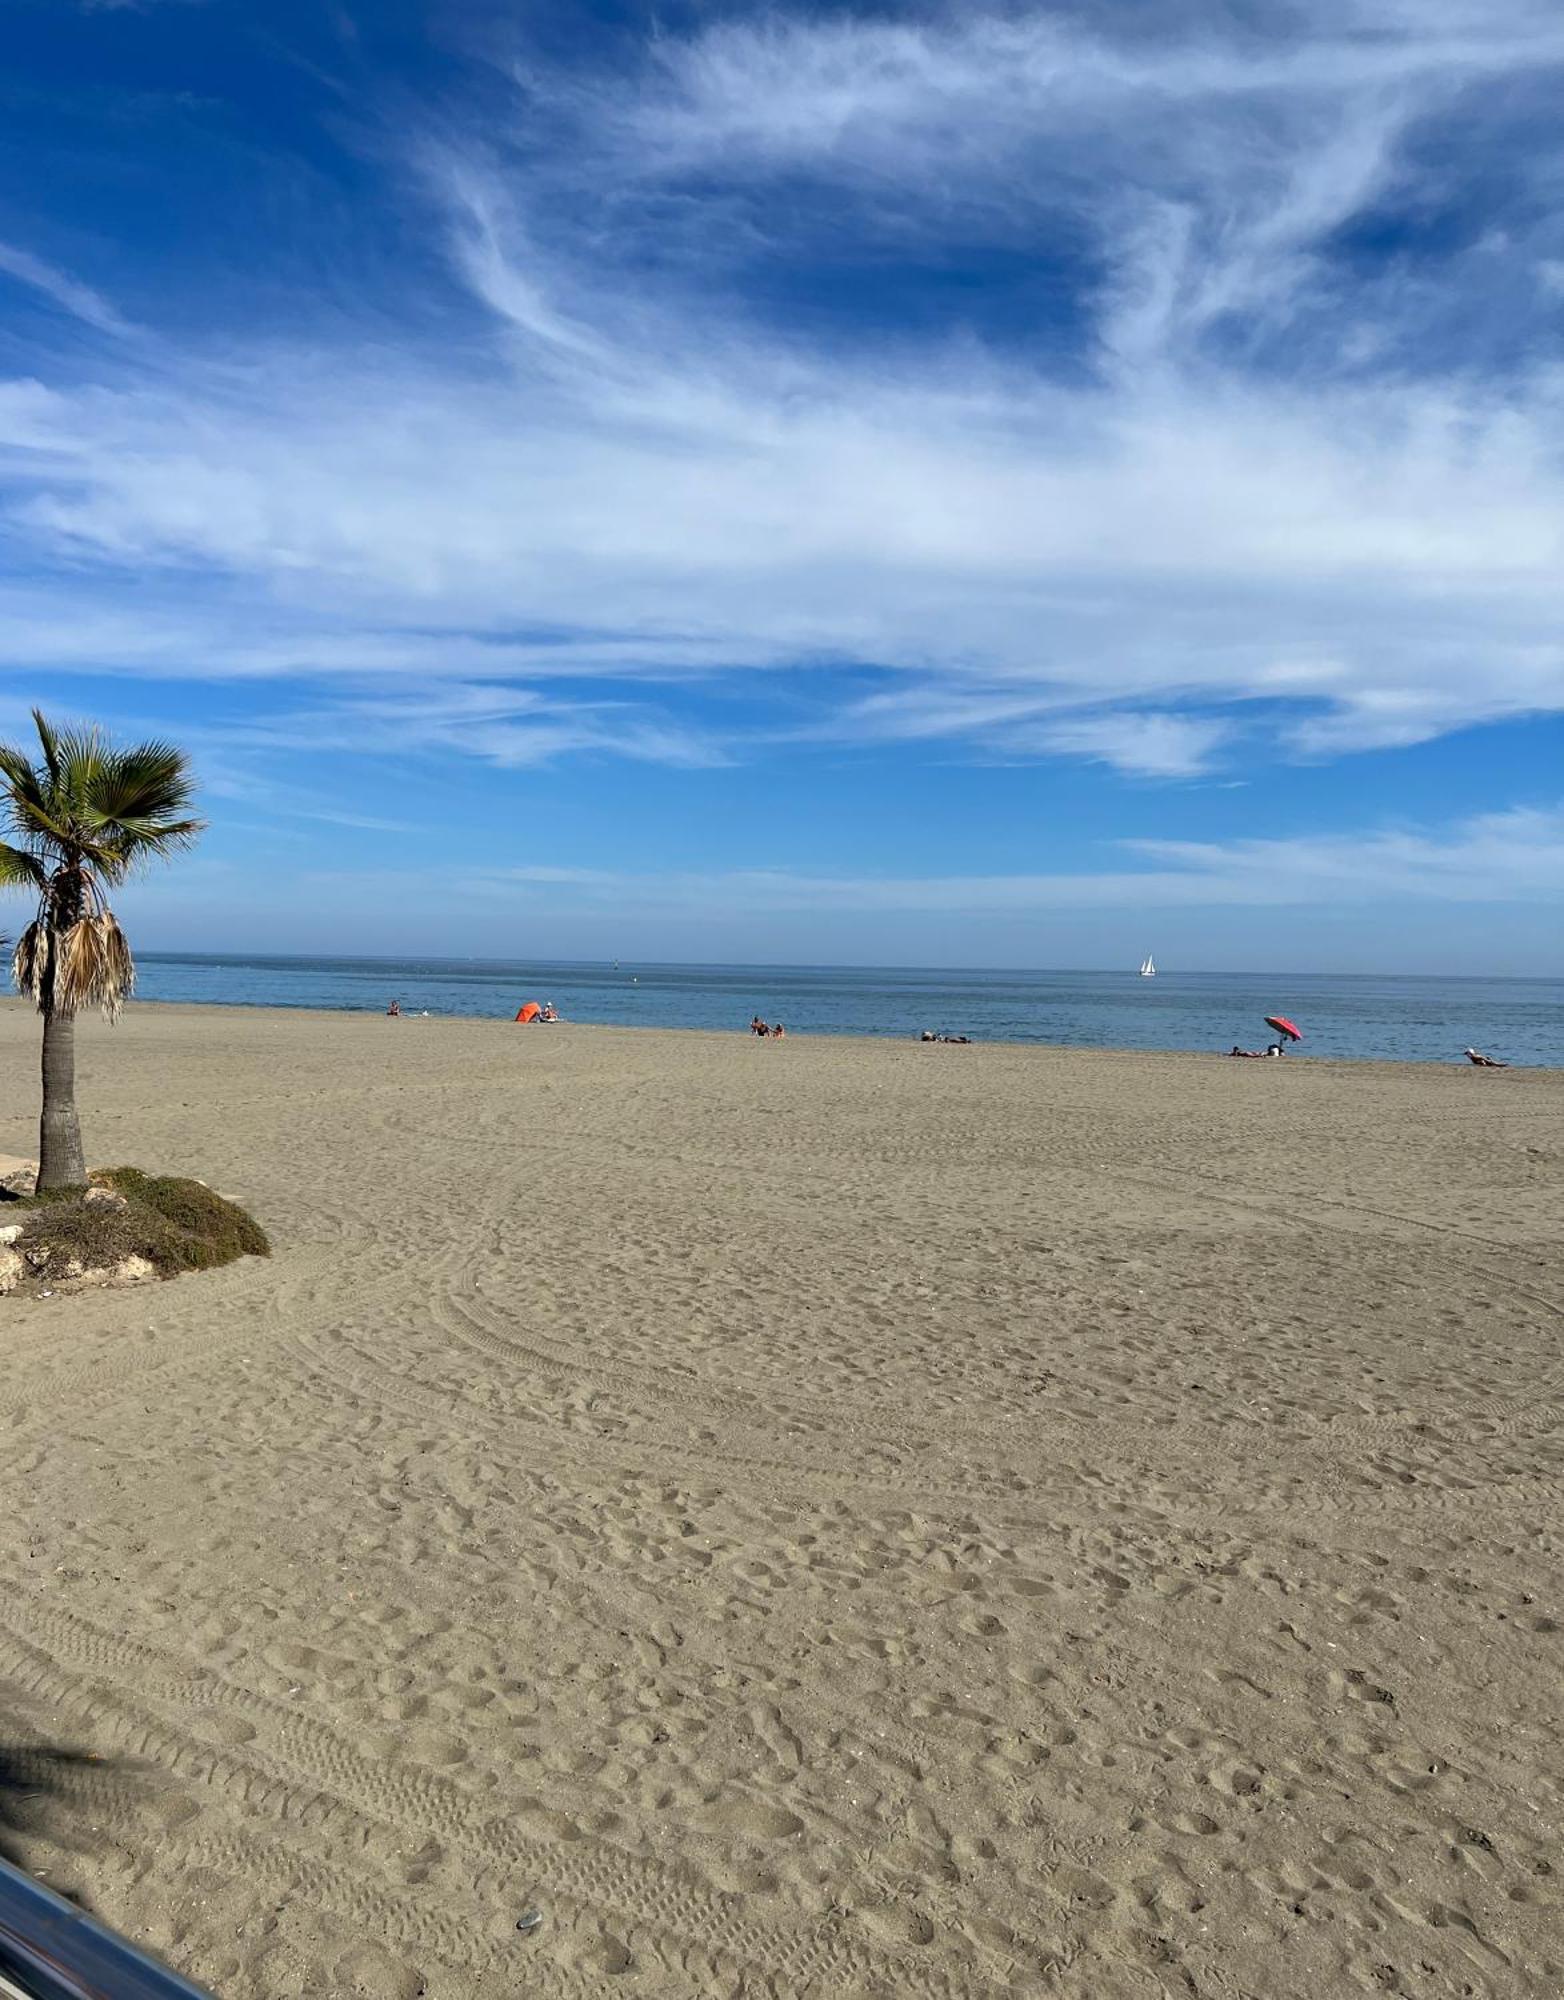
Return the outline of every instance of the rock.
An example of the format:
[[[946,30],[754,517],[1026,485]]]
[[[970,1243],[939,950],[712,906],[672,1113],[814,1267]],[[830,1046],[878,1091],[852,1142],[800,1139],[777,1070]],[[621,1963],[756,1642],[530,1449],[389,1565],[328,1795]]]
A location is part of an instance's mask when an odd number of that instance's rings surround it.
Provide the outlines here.
[[[0,1228],[0,1246],[8,1246],[15,1243],[23,1232],[23,1225],[18,1223],[6,1225]]]
[[[108,1186],[88,1186],[84,1199],[86,1204],[96,1207],[123,1211],[128,1205],[126,1197]]]
[[[152,1261],[134,1252],[110,1266],[90,1265],[75,1255],[60,1260],[44,1247],[27,1251],[0,1246],[0,1297],[14,1293],[24,1281],[42,1282],[48,1287],[37,1294],[43,1298],[69,1294],[93,1287],[138,1284],[159,1277]]]
[[[61,1282],[82,1276],[87,1268],[84,1260],[76,1254],[63,1255],[59,1246],[46,1244],[21,1247],[21,1255],[33,1274],[47,1278],[53,1282]]]

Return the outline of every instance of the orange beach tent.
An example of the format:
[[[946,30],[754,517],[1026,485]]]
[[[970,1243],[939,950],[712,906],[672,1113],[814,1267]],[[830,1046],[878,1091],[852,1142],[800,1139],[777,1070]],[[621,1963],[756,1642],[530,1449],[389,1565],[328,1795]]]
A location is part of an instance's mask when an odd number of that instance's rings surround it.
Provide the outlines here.
[[[535,1001],[529,1001],[522,1006],[515,1017],[515,1022],[523,1024],[532,1023],[542,1012],[540,1004]]]

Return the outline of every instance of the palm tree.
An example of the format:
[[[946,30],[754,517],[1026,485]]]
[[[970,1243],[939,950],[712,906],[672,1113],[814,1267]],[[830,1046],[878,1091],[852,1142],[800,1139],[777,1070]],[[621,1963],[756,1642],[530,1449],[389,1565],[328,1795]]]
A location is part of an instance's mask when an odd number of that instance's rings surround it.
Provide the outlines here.
[[[16,987],[32,998],[43,1017],[39,1191],[81,1186],[87,1177],[75,1096],[74,1033],[77,1012],[97,1004],[112,1021],[134,985],[131,949],[107,902],[107,889],[124,881],[136,867],[192,843],[203,826],[189,811],[195,786],[187,757],[171,745],[154,742],[116,750],[97,729],[54,729],[37,709],[33,710],[43,761],[35,765],[25,750],[0,743],[0,821],[11,840],[0,842],[0,886],[31,890],[39,896],[37,914],[17,944],[12,966]]]

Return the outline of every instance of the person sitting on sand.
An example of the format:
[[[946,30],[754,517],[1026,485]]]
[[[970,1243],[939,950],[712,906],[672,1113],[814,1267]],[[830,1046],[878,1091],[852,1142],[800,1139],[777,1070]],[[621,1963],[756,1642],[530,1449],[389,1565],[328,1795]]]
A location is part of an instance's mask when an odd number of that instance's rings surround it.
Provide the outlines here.
[[[767,1023],[758,1014],[753,1016],[750,1025],[750,1032],[759,1037],[768,1036],[770,1031]]]
[[[548,1023],[556,1022],[560,1019],[552,1001],[545,1001],[539,1020]]]
[[[393,999],[388,1006],[386,1013],[388,1018],[401,1018],[402,1012],[399,999]]]
[[[779,1022],[771,1028],[770,1033],[773,1038],[783,1038],[786,1033],[785,1026]]]
[[[1511,1066],[1506,1062],[1482,1054],[1469,1047],[1463,1051],[1468,1061],[1475,1066],[1499,1069],[1506,1069]]]

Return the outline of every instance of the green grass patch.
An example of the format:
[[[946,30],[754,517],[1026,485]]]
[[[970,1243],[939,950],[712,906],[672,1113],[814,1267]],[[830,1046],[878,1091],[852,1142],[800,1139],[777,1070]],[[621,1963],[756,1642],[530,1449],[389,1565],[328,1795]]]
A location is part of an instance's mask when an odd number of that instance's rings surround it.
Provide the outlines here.
[[[16,1246],[38,1280],[59,1282],[86,1271],[113,1270],[132,1256],[145,1258],[162,1277],[223,1265],[245,1255],[269,1255],[271,1246],[264,1231],[243,1209],[194,1180],[147,1174],[134,1167],[119,1167],[93,1173],[92,1188],[108,1190],[122,1199],[123,1206],[88,1199],[90,1189],[62,1190],[26,1199],[10,1208],[24,1230]]]

